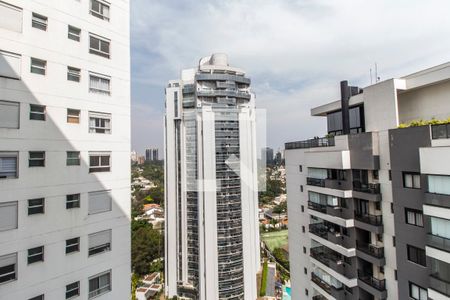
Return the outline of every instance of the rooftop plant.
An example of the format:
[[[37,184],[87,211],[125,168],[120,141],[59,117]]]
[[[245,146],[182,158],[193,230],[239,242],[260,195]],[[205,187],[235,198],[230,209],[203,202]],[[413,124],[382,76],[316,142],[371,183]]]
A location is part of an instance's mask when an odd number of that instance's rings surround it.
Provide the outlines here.
[[[449,118],[442,120],[440,120],[433,118],[430,120],[425,120],[419,119],[421,120],[415,120],[408,123],[401,123],[399,126],[399,128],[404,128],[421,126],[430,125],[435,125],[446,124],[450,123],[450,116]]]

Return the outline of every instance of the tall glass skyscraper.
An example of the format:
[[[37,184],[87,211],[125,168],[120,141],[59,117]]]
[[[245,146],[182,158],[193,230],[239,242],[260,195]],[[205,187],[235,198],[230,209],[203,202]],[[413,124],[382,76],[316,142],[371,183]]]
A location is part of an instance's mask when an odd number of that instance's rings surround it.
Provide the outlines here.
[[[179,80],[170,81],[166,90],[165,143],[165,171],[166,243],[165,247],[166,293],[169,297],[177,296],[192,299],[257,299],[256,276],[260,264],[259,249],[258,216],[255,113],[255,96],[250,91],[250,79],[246,77],[243,70],[229,66],[227,56],[223,54],[215,54],[200,59],[198,68],[183,70]]]

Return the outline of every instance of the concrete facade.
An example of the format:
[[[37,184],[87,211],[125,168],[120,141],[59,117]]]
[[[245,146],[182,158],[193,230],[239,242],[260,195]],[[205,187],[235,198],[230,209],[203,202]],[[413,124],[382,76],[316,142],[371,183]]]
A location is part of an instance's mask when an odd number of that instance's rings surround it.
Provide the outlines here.
[[[78,294],[81,299],[128,299],[130,295],[130,88],[129,1],[101,2],[102,9],[87,0],[62,2],[56,0],[42,1],[0,0],[0,225],[0,268],[5,267],[0,275],[0,299],[29,299],[40,296],[48,300],[65,299],[69,296]],[[67,251],[68,241],[78,238],[78,246]],[[42,258],[32,251],[43,247]],[[8,210],[8,204],[16,209]]]

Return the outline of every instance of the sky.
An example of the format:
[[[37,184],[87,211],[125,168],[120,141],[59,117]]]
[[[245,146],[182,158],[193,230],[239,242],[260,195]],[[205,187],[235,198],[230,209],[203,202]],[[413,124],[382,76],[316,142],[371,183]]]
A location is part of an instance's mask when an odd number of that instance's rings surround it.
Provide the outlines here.
[[[346,79],[352,85],[363,87],[371,84],[370,71],[377,63],[378,75],[381,80],[403,76],[419,70],[450,61],[450,0],[379,0],[375,1],[343,0],[131,0],[132,148],[142,155],[147,147],[163,148],[164,89],[169,79],[179,79],[181,69],[196,67],[200,58],[215,53],[227,53],[230,65],[244,69],[252,81],[252,90],[256,93],[256,107],[266,109],[267,123],[267,144],[276,150],[283,148],[285,142],[305,139],[316,136],[323,136],[326,132],[326,122],[325,118],[309,116],[311,108],[339,99],[339,82]]]

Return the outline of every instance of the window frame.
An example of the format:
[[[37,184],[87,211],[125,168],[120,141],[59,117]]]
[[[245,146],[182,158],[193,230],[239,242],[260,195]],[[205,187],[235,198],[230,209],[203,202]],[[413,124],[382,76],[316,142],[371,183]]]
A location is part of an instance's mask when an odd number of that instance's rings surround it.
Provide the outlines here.
[[[74,237],[76,238],[71,238],[66,240],[65,251],[65,253],[66,255],[78,252],[80,252],[80,237]],[[76,239],[76,244],[75,242]],[[72,242],[74,243],[71,243]],[[70,243],[72,244],[69,244]]]
[[[67,194],[66,197],[66,209],[69,209],[80,208],[81,196],[80,192],[75,194]],[[70,198],[74,198],[75,199],[70,199]]]
[[[11,224],[10,226],[3,228],[5,229],[0,228],[0,232],[8,231],[11,230],[18,229],[18,201],[7,201],[9,202],[4,202],[0,203],[0,210],[5,207],[9,208],[11,207],[15,207],[15,224]]]
[[[89,53],[92,54],[96,55],[109,59],[111,59],[111,40],[93,33],[89,33]],[[102,50],[102,43],[106,43],[108,51],[106,52]],[[95,43],[96,42],[98,41],[98,47],[93,47],[92,43],[94,38]]]
[[[80,166],[81,164],[81,156],[80,151],[66,151],[66,166]],[[69,154],[73,154],[77,155],[77,158],[69,157]]]
[[[111,291],[112,289],[112,272],[113,271],[109,270],[95,275],[88,278],[88,299],[91,299],[107,293]],[[100,277],[104,276],[108,274],[108,285],[102,286],[104,287],[100,287]],[[97,289],[91,291],[91,281],[93,280],[97,280],[98,285]],[[107,290],[103,289],[107,288]]]
[[[47,31],[48,25],[48,17],[34,12],[32,12],[32,27],[40,30]]]
[[[79,296],[80,294],[80,281],[76,281],[76,282],[71,283],[67,285],[66,286],[65,299],[72,299]],[[73,293],[75,291],[76,293],[74,294],[70,294]],[[74,286],[75,284],[75,287],[70,287],[73,286]]]
[[[0,128],[11,129],[20,129],[20,115],[21,107],[20,102],[4,100],[0,100],[0,105],[13,107],[16,108],[17,108],[17,127],[6,126],[0,126]]]
[[[47,61],[45,60],[32,57],[30,59],[30,73],[46,76],[47,65]]]
[[[30,120],[39,121],[46,121],[46,106],[44,105],[34,104],[30,104],[30,111],[29,118]],[[35,110],[38,108],[42,108],[42,111],[43,112]]]
[[[110,19],[111,5],[110,3],[106,1],[96,0],[90,0],[89,7],[89,14],[102,20],[108,21],[109,23]],[[101,11],[97,11],[93,9],[93,2],[97,2],[99,5],[99,10]],[[108,15],[106,16],[103,11],[104,7],[107,7],[108,9]]]
[[[423,211],[415,209],[413,209],[405,207],[405,220],[406,224],[419,227],[424,227],[424,224]],[[413,219],[414,217],[414,223],[410,223],[409,220],[408,213],[410,213],[414,214]],[[419,219],[421,221],[419,222]]]
[[[104,230],[92,233],[88,235],[88,257],[89,257],[101,254],[112,251],[112,230],[110,229],[106,229],[108,230]],[[90,243],[90,239],[92,235],[97,235],[102,233],[108,233],[109,237],[109,242],[107,243],[91,247]]]
[[[72,25],[68,25],[68,39],[78,42],[82,41],[81,40],[81,29]],[[78,33],[78,34],[76,33],[77,31]]]
[[[0,256],[0,261],[5,260],[10,260],[8,259],[14,260],[14,264],[7,264],[3,266],[0,266],[0,271],[4,270],[7,271],[12,265],[13,267],[13,271],[6,272],[2,273],[0,273],[0,285],[11,282],[17,280],[18,267],[17,260],[17,252],[13,253],[11,253],[3,255]],[[5,278],[6,276],[6,280],[2,281],[4,280],[1,278]],[[13,277],[10,276],[13,275]]]
[[[41,246],[30,248],[27,251],[27,265],[29,265],[40,262],[44,262],[45,250],[44,246],[43,245]],[[39,252],[38,252],[30,254],[31,251],[41,251]]]
[[[27,202],[28,206],[27,207],[28,216],[39,214],[45,214],[45,198],[41,197],[42,198],[38,198],[28,199]],[[37,202],[38,200],[42,202],[41,204],[32,204],[33,200]]]
[[[89,133],[104,134],[112,134],[112,114],[108,113],[96,112],[91,112],[90,110],[89,115]],[[105,127],[97,126],[97,120],[99,120],[99,123],[102,123],[103,119],[105,122]],[[94,126],[91,126],[91,120],[94,119],[94,123],[96,123]],[[106,126],[107,121],[109,121],[109,126]]]
[[[5,179],[11,179],[18,178],[19,176],[19,152],[13,151],[3,151],[5,152],[0,152],[0,159],[9,158],[15,158],[15,175],[11,176],[12,175],[0,175],[0,180]],[[0,174],[9,174],[9,172],[2,171]]]
[[[81,110],[77,109],[67,108],[67,123],[70,124],[80,124],[80,120]]]
[[[80,82],[81,80],[81,69],[76,67],[68,66],[67,69],[67,80],[69,81],[76,82]]]
[[[414,189],[421,189],[421,174],[417,172],[402,172],[403,183],[403,187],[405,188]],[[408,187],[406,178],[407,176],[411,176],[411,186],[409,186]],[[419,186],[416,186],[417,182],[416,183],[417,177],[418,175],[419,182],[418,180]]]
[[[30,151],[28,152],[29,156],[28,161],[29,162],[28,165],[29,168],[38,167],[45,167],[46,154],[45,151]],[[31,158],[32,154],[42,154],[42,157],[36,158]],[[37,162],[42,162],[42,164],[39,164],[33,165]]]
[[[104,95],[111,96],[111,76],[106,75],[92,72],[89,72],[89,93],[99,94]],[[92,84],[92,79],[98,79],[99,81],[103,80],[107,80],[108,82],[108,88],[107,90],[98,88],[92,87],[91,82]]]
[[[410,282],[409,283],[409,296],[411,299],[418,300],[427,300],[428,298],[428,294],[427,289],[424,288],[414,283]],[[419,298],[414,297],[412,289],[413,287],[417,288],[419,294]],[[426,294],[427,298],[423,299],[421,297],[421,291],[424,291]]]
[[[111,172],[111,156],[112,158],[111,152],[89,152],[89,173],[106,172]],[[92,165],[92,161],[90,160],[93,158],[98,158],[98,165]],[[108,164],[103,165],[103,158],[107,158],[106,157],[108,158]]]
[[[424,249],[421,249],[417,247],[407,244],[407,257],[408,261],[424,267],[427,267],[426,258],[426,254]],[[414,255],[416,257],[411,257]]]

